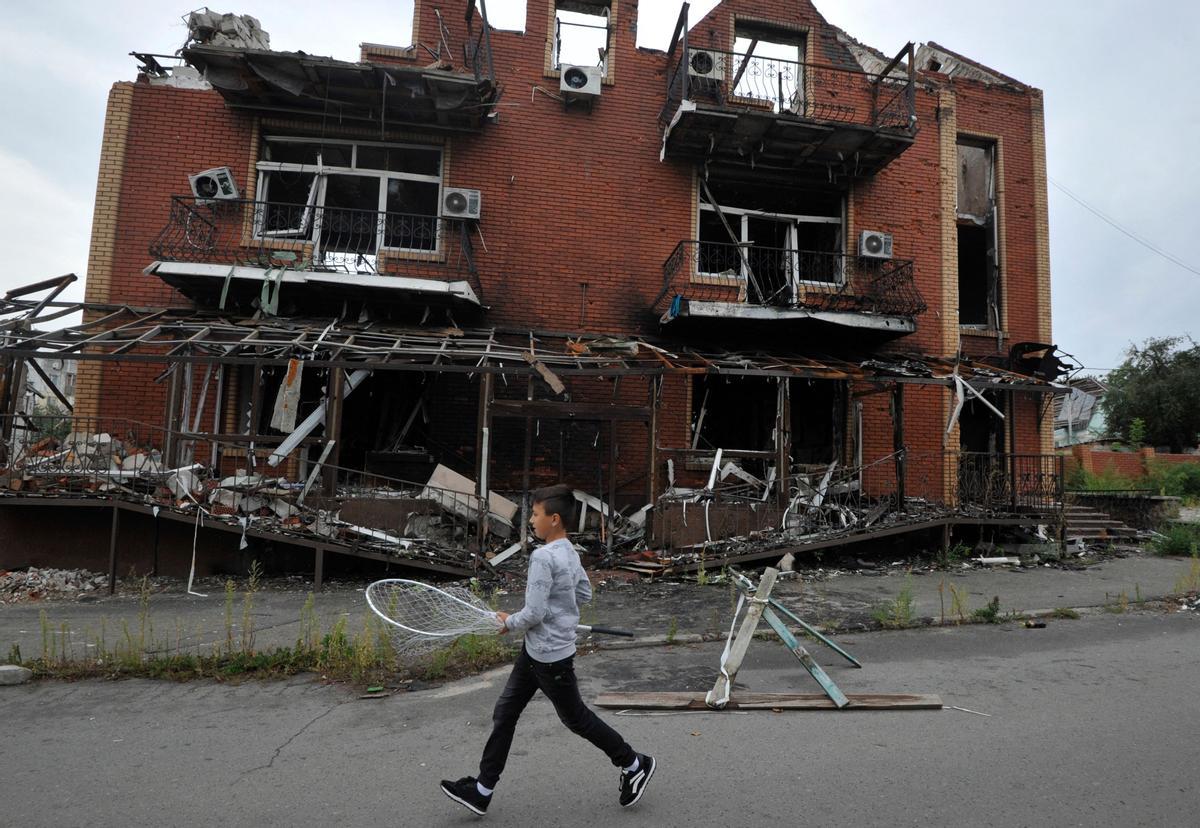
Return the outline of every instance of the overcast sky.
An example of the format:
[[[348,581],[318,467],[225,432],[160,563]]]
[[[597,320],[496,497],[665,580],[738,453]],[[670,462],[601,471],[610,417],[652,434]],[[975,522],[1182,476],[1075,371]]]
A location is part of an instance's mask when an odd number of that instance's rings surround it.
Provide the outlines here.
[[[924,0],[904,5],[891,0],[825,0],[816,4],[826,18],[862,41],[892,55],[908,41],[933,41],[1045,91],[1049,177],[1133,234],[1200,271],[1200,97],[1195,59],[1200,50],[1200,4],[1149,0],[1134,5],[1118,0],[1009,0],[988,4],[965,4],[958,0]],[[185,26],[161,1],[21,3],[7,9],[0,33],[0,93],[9,113],[0,122],[0,238],[5,255],[0,290],[66,272],[85,273],[106,93],[113,82],[136,77],[132,50],[171,54],[187,39]],[[1174,264],[1109,225],[1052,185],[1049,192],[1055,340],[1096,370],[1118,365],[1128,344],[1162,334],[1200,334],[1200,275]],[[333,15],[328,5],[275,0],[242,0],[222,10],[256,15],[271,37],[272,47],[356,60],[361,41],[406,45],[411,42],[412,0],[338,3]],[[640,0],[639,46],[665,49],[680,5],[679,0]],[[523,29],[524,0],[488,0],[489,14],[497,27]],[[692,3],[693,23],[717,3],[713,0]]]

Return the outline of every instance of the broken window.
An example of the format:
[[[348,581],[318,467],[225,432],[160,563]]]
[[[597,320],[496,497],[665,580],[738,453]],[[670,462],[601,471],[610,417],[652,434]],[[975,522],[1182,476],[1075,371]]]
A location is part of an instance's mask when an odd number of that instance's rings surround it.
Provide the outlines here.
[[[600,66],[607,75],[607,59],[610,46],[610,31],[611,5],[609,0],[555,0],[553,66],[554,70],[565,66]]]
[[[960,138],[957,148],[958,168],[957,206],[958,246],[959,324],[999,329],[999,273],[995,178],[995,143]]]
[[[733,77],[737,79],[733,94],[738,97],[769,103],[775,113],[805,115],[805,87],[804,83],[805,33],[738,21],[736,26],[733,65]]]
[[[840,284],[844,274],[843,197],[837,192],[807,192],[792,188],[777,191],[768,187],[713,183],[708,190],[717,204],[701,200],[698,219],[699,241],[698,274],[736,275],[745,280],[749,270],[763,295],[752,300],[785,304],[793,300],[799,283]]]
[[[317,241],[317,254],[324,264],[337,264],[332,260],[349,255],[369,263],[381,249],[408,251],[437,251],[442,155],[440,147],[280,137],[265,138],[259,170],[256,235]]]
[[[777,452],[776,431],[779,412],[779,379],[763,377],[725,378],[708,375],[695,378],[692,388],[692,448],[699,450],[721,449],[739,451]],[[813,379],[787,380],[789,444],[792,465],[824,467],[842,457],[846,417],[847,385],[842,381]],[[752,473],[765,474],[767,466],[776,465],[773,455],[770,460],[747,464]]]

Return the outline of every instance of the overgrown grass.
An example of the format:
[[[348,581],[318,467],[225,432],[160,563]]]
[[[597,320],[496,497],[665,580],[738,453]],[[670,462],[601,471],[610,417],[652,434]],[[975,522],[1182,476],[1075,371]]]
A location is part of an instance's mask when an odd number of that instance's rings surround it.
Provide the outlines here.
[[[1071,620],[1076,620],[1081,617],[1079,612],[1071,608],[1065,607],[1061,607],[1053,610],[1048,617],[1056,619]]]
[[[953,568],[970,556],[972,549],[967,545],[962,543],[958,543],[950,547],[940,549],[936,551],[934,562],[936,568],[943,570]]]
[[[1066,475],[1066,487],[1070,489],[1093,492],[1116,491],[1147,488],[1153,488],[1151,482],[1145,478],[1136,478],[1127,476],[1117,472],[1114,466],[1110,464],[1098,472],[1089,472],[1077,466]]]
[[[1168,525],[1161,530],[1159,536],[1155,537],[1151,543],[1151,548],[1154,553],[1161,556],[1183,556],[1196,554],[1200,547],[1200,526],[1176,523]]]
[[[1094,492],[1145,489],[1161,495],[1180,497],[1191,504],[1200,501],[1200,462],[1172,463],[1152,460],[1148,464],[1146,476],[1133,477],[1120,474],[1111,463],[1098,472],[1089,472],[1077,467],[1068,474],[1066,480],[1066,488]]]
[[[12,645],[5,661],[30,668],[36,677],[65,679],[108,678],[212,679],[222,681],[250,678],[275,678],[311,672],[327,679],[355,683],[384,683],[402,678],[440,679],[466,675],[513,659],[513,646],[497,636],[467,636],[419,662],[399,664],[385,625],[371,612],[364,615],[361,629],[349,630],[346,618],[340,618],[324,631],[314,609],[314,596],[310,592],[301,608],[299,635],[293,645],[259,651],[255,645],[254,606],[262,571],[254,562],[240,598],[240,625],[234,625],[239,590],[232,580],[225,582],[224,628],[215,643],[186,645],[183,625],[176,620],[173,636],[157,637],[149,611],[150,586],[143,578],[137,616],[132,625],[123,619],[119,633],[111,641],[108,620],[102,617],[99,631],[74,631],[65,623],[53,623],[44,609],[40,614],[41,655],[27,659],[16,644]]]
[[[878,605],[872,612],[872,616],[882,627],[890,629],[901,629],[913,626],[915,622],[915,605],[913,593],[912,577],[910,573],[906,578],[905,583],[895,599]]]
[[[436,651],[418,676],[427,680],[437,680],[462,676],[480,672],[494,666],[511,661],[515,653],[514,647],[500,636],[492,635],[467,635],[458,639],[449,647]]]

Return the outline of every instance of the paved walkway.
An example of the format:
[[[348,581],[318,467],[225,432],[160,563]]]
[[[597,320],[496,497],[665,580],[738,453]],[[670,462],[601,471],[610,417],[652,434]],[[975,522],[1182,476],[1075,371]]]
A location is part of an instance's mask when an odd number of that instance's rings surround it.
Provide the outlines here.
[[[1122,601],[1154,600],[1172,595],[1191,567],[1190,559],[1137,556],[1108,559],[1077,571],[1051,567],[954,570],[911,574],[895,567],[879,574],[807,573],[780,582],[775,595],[811,623],[851,630],[872,626],[872,609],[911,588],[915,617],[953,620],[951,585],[966,597],[965,614],[982,607],[996,595],[1002,612],[1042,612],[1060,608],[1102,608]],[[595,575],[597,598],[582,620],[634,630],[642,643],[725,634],[737,596],[727,584],[684,582],[630,583]],[[0,605],[0,658],[16,644],[25,658],[40,656],[45,646],[61,653],[64,632],[68,647],[79,657],[103,635],[109,649],[127,631],[136,638],[143,628],[143,613],[138,596],[105,596],[85,601],[48,601]],[[177,591],[151,594],[144,615],[146,639],[168,649],[206,650],[232,636],[240,641],[245,604],[241,593],[236,594],[231,606],[232,624],[226,629],[226,596],[217,590],[204,597],[185,594],[181,583]],[[303,635],[302,613],[309,594],[303,587],[256,593],[251,610],[256,650],[292,645]],[[313,596],[313,612],[323,632],[342,619],[351,633],[362,629],[368,612],[360,585],[336,584]],[[523,586],[519,584],[498,597],[500,608],[510,610],[520,607]]]

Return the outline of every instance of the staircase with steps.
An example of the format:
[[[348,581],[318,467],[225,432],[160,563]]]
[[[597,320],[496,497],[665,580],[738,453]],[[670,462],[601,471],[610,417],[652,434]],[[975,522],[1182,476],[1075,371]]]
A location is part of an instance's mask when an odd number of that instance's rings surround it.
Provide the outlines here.
[[[1066,525],[1066,537],[1068,542],[1077,539],[1087,542],[1108,542],[1131,541],[1137,538],[1137,530],[1111,517],[1105,512],[1086,506],[1066,504],[1064,508]]]

